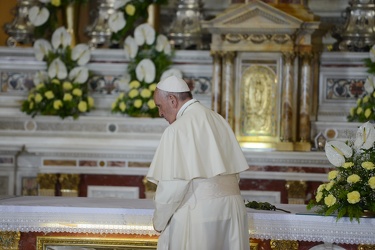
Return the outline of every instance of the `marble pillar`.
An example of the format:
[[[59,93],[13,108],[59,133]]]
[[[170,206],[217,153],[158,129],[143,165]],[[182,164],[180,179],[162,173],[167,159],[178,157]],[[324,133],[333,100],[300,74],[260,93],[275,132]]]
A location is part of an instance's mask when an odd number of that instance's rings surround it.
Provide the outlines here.
[[[212,110],[213,110],[218,113],[221,114],[221,99],[222,79],[222,59],[221,52],[217,51],[213,51],[212,50],[211,55],[213,59],[213,72],[212,77],[213,75],[212,82],[212,87],[211,85],[212,90],[211,92],[212,94],[211,99],[212,97],[212,102],[211,106]]]
[[[223,83],[221,99],[221,114],[228,122],[234,129],[234,92],[233,94],[234,88],[234,69],[235,71],[234,64],[234,60],[236,53],[230,51],[223,53],[222,68],[222,83]]]
[[[310,53],[305,53],[301,55],[301,80],[300,85],[299,102],[299,118],[298,122],[299,130],[298,128],[299,133],[298,138],[299,142],[308,142],[310,139],[311,127],[310,118],[311,106],[310,108],[311,99],[310,101],[311,84],[312,74],[311,65],[311,61],[314,56]]]
[[[294,100],[293,102],[294,80],[294,59],[295,55],[291,52],[283,53],[283,58],[284,62],[283,69],[283,77],[282,82],[283,88],[281,104],[282,109],[281,126],[281,130],[280,137],[281,143],[277,147],[278,150],[285,151],[294,151],[293,144],[293,120],[294,116],[293,112],[293,108]]]

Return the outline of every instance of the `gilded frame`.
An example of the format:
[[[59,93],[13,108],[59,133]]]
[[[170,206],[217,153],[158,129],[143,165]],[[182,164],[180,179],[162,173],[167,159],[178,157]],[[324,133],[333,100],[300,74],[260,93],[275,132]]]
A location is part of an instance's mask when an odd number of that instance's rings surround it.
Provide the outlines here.
[[[125,235],[124,238],[106,238],[105,236],[101,237],[79,237],[57,236],[37,236],[37,250],[45,250],[52,249],[51,247],[63,246],[76,247],[89,247],[96,250],[109,250],[107,249],[116,250],[149,250],[157,248],[157,238],[127,238]]]

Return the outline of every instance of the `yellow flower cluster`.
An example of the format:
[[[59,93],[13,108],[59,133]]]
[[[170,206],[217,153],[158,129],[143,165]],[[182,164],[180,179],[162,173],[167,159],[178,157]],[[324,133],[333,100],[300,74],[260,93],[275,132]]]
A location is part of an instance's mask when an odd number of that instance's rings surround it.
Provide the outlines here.
[[[129,115],[140,113],[147,113],[151,110],[156,110],[156,106],[154,101],[152,97],[154,92],[156,88],[156,83],[153,83],[147,86],[142,84],[136,80],[132,80],[129,84],[130,89],[127,94],[120,93],[115,102],[112,103],[112,111],[117,112],[131,114]]]
[[[43,115],[58,115],[62,118],[69,116],[77,118],[80,113],[85,113],[94,107],[94,99],[90,96],[82,89],[85,85],[81,84],[75,84],[68,81],[61,82],[55,78],[49,83],[40,83],[32,90],[30,92],[27,100],[23,102],[22,109],[25,112],[34,116],[39,112]]]

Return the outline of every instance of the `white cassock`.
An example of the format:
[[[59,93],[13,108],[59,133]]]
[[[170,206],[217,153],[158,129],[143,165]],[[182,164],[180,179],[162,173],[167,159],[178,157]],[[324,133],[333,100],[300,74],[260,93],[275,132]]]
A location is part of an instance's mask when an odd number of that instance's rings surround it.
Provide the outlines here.
[[[148,180],[157,184],[157,188],[154,200],[155,208],[153,221],[155,230],[162,231],[158,241],[158,250],[238,250],[249,249],[249,236],[247,214],[243,198],[240,193],[238,173],[248,169],[248,164],[230,126],[220,115],[205,107],[193,99],[185,104],[178,113],[176,121],[169,126],[164,132],[147,175]]]

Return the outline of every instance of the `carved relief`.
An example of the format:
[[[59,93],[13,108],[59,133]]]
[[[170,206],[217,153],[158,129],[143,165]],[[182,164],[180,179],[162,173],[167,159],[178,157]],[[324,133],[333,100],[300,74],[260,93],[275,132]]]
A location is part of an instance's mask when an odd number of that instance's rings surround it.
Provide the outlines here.
[[[298,247],[299,245],[297,241],[285,240],[271,240],[270,243],[271,249],[280,250],[298,250]]]
[[[20,237],[20,232],[10,232],[6,231],[4,232],[0,232],[0,249],[14,250],[18,250],[20,248],[18,248]]]
[[[242,119],[241,123],[243,126],[242,132],[246,135],[257,135],[276,136],[275,126],[274,128],[276,114],[275,113],[275,104],[276,106],[275,93],[276,88],[275,85],[276,74],[271,69],[265,66],[260,66],[254,65],[245,70],[242,77],[242,95],[243,99],[242,116],[241,114]]]

